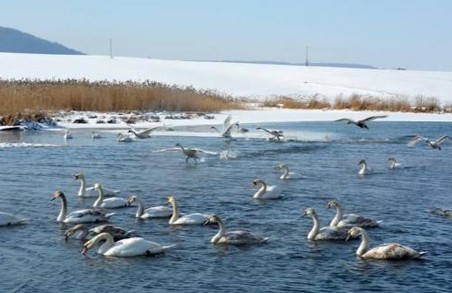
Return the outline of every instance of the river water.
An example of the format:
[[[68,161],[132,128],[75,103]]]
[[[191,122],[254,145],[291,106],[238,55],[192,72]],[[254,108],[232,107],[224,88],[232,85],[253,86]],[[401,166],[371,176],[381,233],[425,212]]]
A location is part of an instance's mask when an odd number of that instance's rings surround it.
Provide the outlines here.
[[[452,123],[382,122],[370,123],[368,131],[347,124],[326,122],[303,122],[260,125],[285,130],[287,141],[283,143],[267,141],[265,133],[254,130],[257,125],[243,125],[252,131],[234,140],[226,140],[209,132],[207,128],[190,128],[190,132],[162,133],[152,138],[128,143],[116,143],[114,131],[102,132],[104,138],[92,141],[89,130],[73,130],[74,139],[63,142],[63,131],[0,132],[0,210],[31,219],[27,225],[0,228],[0,292],[164,292],[177,290],[183,292],[354,292],[359,291],[402,292],[450,292],[452,288],[452,252],[451,221],[429,212],[433,207],[452,208],[452,141],[446,141],[441,151],[431,149],[422,141],[414,147],[406,147],[411,135],[421,135],[433,138],[452,133]],[[62,237],[65,227],[55,221],[61,204],[50,200],[56,189],[62,190],[67,195],[70,211],[91,206],[95,198],[79,199],[76,195],[79,185],[71,176],[83,171],[89,185],[100,181],[106,188],[121,189],[123,198],[135,193],[149,206],[165,204],[168,194],[176,196],[182,213],[202,212],[219,214],[228,228],[248,229],[270,239],[266,244],[240,247],[212,245],[209,240],[217,231],[217,227],[205,226],[172,227],[164,220],[135,220],[136,207],[115,210],[111,223],[134,230],[146,239],[163,244],[178,244],[161,257],[110,258],[96,255],[94,248],[87,257],[80,254],[80,242],[74,239],[66,241]],[[312,207],[318,212],[322,226],[327,225],[335,212],[324,208],[331,198],[337,198],[347,212],[359,213],[383,221],[381,227],[368,230],[372,245],[388,242],[398,242],[427,252],[422,261],[368,261],[359,259],[355,254],[360,241],[318,242],[307,241],[306,236],[312,226],[312,219],[301,216],[305,208]],[[284,198],[265,202],[254,200],[252,182],[257,177],[280,187]],[[182,152],[154,152],[177,144],[218,152],[222,155],[206,155],[198,164],[186,163]],[[274,167],[284,162],[301,175],[299,179],[282,181]],[[358,162],[364,158],[374,171],[370,176],[358,176]],[[387,159],[393,155],[408,168],[398,170],[388,170]]]

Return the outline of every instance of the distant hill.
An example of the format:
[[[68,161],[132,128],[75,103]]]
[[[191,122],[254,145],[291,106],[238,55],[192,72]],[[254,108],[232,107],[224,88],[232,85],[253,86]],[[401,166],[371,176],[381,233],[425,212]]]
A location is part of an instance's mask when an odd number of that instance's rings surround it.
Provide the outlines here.
[[[15,29],[3,27],[0,27],[0,52],[26,53],[45,54],[52,54],[75,55],[84,55],[84,53],[75,50],[67,47],[55,42],[51,42],[37,37],[27,33],[25,33]]]
[[[253,61],[233,60],[195,60],[201,62],[203,61],[208,62],[218,62],[235,63],[239,63],[262,64],[267,64],[282,65],[305,66],[305,63],[292,63],[288,62],[272,61]],[[378,69],[375,67],[368,65],[361,64],[345,63],[309,63],[309,66],[317,66],[330,67],[353,68],[374,69]]]

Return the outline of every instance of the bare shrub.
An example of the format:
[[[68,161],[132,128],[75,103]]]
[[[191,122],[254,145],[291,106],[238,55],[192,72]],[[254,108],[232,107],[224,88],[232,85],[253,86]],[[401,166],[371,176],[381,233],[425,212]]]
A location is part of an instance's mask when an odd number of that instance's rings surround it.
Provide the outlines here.
[[[417,95],[415,99],[414,111],[417,112],[431,112],[440,111],[441,109],[438,99],[436,97],[432,97],[420,95]]]

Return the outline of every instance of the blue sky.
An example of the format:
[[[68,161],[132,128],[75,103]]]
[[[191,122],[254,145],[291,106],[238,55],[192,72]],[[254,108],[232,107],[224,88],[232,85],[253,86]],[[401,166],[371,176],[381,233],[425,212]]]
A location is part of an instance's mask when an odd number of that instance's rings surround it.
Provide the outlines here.
[[[113,39],[113,52],[118,56],[144,57],[187,60],[245,60],[305,62],[305,47],[309,45],[309,54],[311,62],[335,62],[367,64],[382,68],[404,67],[410,69],[452,71],[452,1],[446,0],[310,0],[230,0],[226,1],[204,0],[43,0],[0,1],[0,26],[15,28],[93,55],[109,55],[109,39]]]

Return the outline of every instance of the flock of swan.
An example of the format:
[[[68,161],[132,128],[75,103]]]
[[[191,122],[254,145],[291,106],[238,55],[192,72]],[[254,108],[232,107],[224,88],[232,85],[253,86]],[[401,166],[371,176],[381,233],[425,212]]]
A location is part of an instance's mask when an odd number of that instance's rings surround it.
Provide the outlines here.
[[[107,194],[103,186],[98,183],[91,187],[86,186],[85,178],[82,173],[76,173],[73,180],[80,180],[80,188],[77,197],[90,197],[94,191],[98,196],[90,208],[68,212],[68,200],[62,191],[56,190],[51,200],[59,199],[61,203],[60,210],[55,221],[72,226],[65,231],[64,236],[66,240],[73,237],[83,242],[82,254],[86,255],[90,249],[97,247],[97,253],[106,256],[129,257],[133,256],[161,254],[176,246],[175,244],[164,245],[146,240],[138,235],[133,231],[109,224],[99,224],[109,222],[116,214],[112,210],[131,206],[135,204],[137,208],[135,215],[137,219],[167,218],[169,225],[208,225],[213,224],[218,226],[218,231],[209,241],[216,244],[249,245],[267,243],[271,237],[262,236],[246,230],[238,230],[228,231],[223,221],[215,214],[194,213],[186,214],[180,212],[178,202],[174,196],[169,196],[166,205],[154,206],[146,208],[142,200],[135,195],[124,198],[118,196],[119,192],[114,190]],[[383,244],[370,249],[368,229],[379,227],[381,220],[376,220],[357,214],[345,214],[342,207],[337,200],[333,199],[327,203],[326,209],[335,209],[336,213],[328,226],[321,228],[318,213],[312,208],[305,208],[303,217],[310,217],[313,222],[312,228],[307,235],[307,239],[311,241],[349,240],[353,238],[361,237],[361,243],[355,252],[359,257],[369,259],[389,259],[394,260],[411,258],[416,259],[421,257],[425,252],[415,250],[407,246],[396,243]],[[282,197],[281,192],[277,185],[270,185],[260,178],[256,178],[252,183],[257,189],[252,198],[263,200],[275,200]],[[217,153],[195,148],[187,148],[178,143],[174,148],[161,150],[165,151],[172,150],[182,152],[186,157],[187,165],[190,158],[197,164],[200,153]],[[12,214],[0,212],[0,226],[9,226],[27,223],[27,219],[20,218]],[[432,148],[441,150],[441,144],[451,137],[443,136],[434,141],[421,136],[415,136],[408,144],[412,146],[420,141],[425,141]],[[297,173],[290,171],[288,164],[279,164],[274,168],[281,172],[279,180],[288,180],[302,177]],[[222,130],[218,130],[223,137],[230,138],[233,129],[240,130],[239,122],[232,123],[229,115],[225,121]],[[387,116],[372,116],[362,120],[356,121],[345,118],[337,120],[356,125],[361,128],[368,129],[367,122]],[[128,133],[140,139],[149,138],[152,131],[161,127],[154,127],[141,132],[131,128]],[[281,141],[284,137],[283,131],[257,127],[270,134],[274,140]],[[364,175],[370,174],[371,170],[365,160],[361,160],[359,174]],[[396,161],[395,157],[389,157],[389,169],[403,168],[402,164]],[[72,135],[68,130],[65,134],[65,139],[71,139]],[[93,139],[102,137],[96,133],[92,132]],[[98,224],[90,229],[87,224]]]

